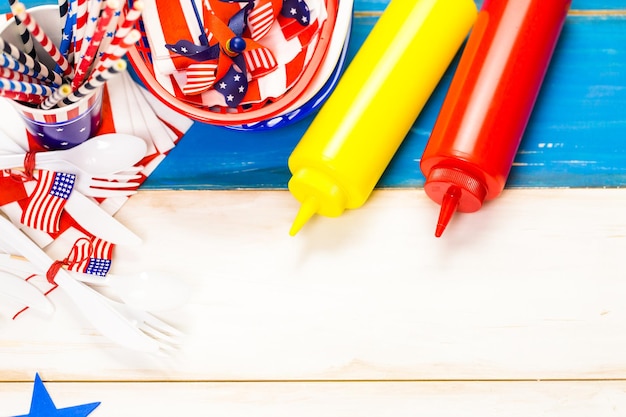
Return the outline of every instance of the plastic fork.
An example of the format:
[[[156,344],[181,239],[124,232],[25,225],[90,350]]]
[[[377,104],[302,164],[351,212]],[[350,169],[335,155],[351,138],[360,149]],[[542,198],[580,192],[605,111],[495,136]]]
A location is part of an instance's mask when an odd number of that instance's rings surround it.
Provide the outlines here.
[[[162,322],[152,320],[148,313],[138,313],[127,307],[121,307],[87,286],[75,280],[65,270],[60,269],[56,275],[55,282],[62,291],[66,293],[87,320],[104,336],[124,347],[139,351],[153,353],[161,353],[172,350],[174,346],[172,342],[176,335],[170,330],[167,334],[159,329],[164,328]],[[0,216],[0,241],[3,247],[17,252],[44,271],[48,270],[54,262],[47,254],[3,216]]]
[[[179,338],[184,334],[177,329],[168,324],[146,311],[104,297],[111,306],[120,314],[142,331],[152,337],[159,340],[161,349],[166,350],[175,350],[180,344]]]
[[[142,175],[124,174],[111,174],[100,178],[86,177],[82,175],[77,175],[76,180],[74,185],[78,191],[87,196],[101,198],[124,196],[129,196],[135,194],[140,183],[131,181],[140,179]]]
[[[138,173],[144,168],[140,166],[129,167],[123,171],[111,174],[94,176],[72,164],[62,161],[56,161],[52,162],[43,162],[37,165],[37,169],[43,169],[59,171],[76,175],[75,188],[83,194],[92,197],[99,198],[103,198],[123,196],[129,196],[135,194],[140,183],[131,181],[141,179],[142,176]]]

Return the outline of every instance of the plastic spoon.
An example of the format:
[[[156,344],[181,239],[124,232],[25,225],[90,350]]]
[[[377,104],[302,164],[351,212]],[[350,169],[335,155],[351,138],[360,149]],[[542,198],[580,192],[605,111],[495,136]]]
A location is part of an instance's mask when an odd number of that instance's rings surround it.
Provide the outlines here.
[[[72,148],[65,150],[40,152],[36,154],[36,163],[42,163],[60,160],[72,164],[86,172],[92,175],[105,175],[125,170],[134,165],[144,157],[148,146],[141,138],[132,135],[117,133],[111,133],[94,137]],[[0,155],[0,169],[14,168],[23,166],[25,154],[15,154],[11,155]]]
[[[144,310],[153,311],[162,311],[169,310],[179,307],[186,302],[190,295],[190,288],[183,282],[168,274],[154,271],[125,275],[116,275],[109,273],[104,277],[90,275],[72,271],[66,271],[75,279],[85,283],[110,288],[125,303]],[[28,261],[6,254],[0,254],[0,268],[21,273],[40,274],[41,270]]]
[[[54,307],[50,301],[35,287],[14,274],[4,271],[0,271],[0,293],[12,300],[48,315],[52,314],[54,311]]]

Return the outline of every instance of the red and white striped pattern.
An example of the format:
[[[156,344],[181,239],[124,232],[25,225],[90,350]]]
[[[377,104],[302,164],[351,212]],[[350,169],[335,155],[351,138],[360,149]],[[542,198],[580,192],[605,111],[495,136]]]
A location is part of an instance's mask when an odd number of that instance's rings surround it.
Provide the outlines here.
[[[258,69],[267,70],[272,69],[276,67],[277,63],[276,59],[272,53],[269,48],[263,47],[258,48],[243,52],[247,68],[251,73],[255,73]]]
[[[191,95],[200,94],[213,85],[216,79],[217,64],[211,63],[200,63],[196,64],[193,64],[189,66],[186,72],[187,79],[186,84],[182,87],[184,94]]]
[[[31,196],[28,204],[23,213],[21,221],[24,225],[49,233],[54,233],[59,231],[59,219],[67,201],[67,197],[72,190],[75,177],[70,174],[66,174],[45,170],[40,170],[37,185]],[[56,187],[55,180],[59,180],[61,184],[65,184],[58,193]],[[65,182],[64,179],[71,180],[71,183]]]
[[[248,27],[250,31],[250,35],[253,40],[257,41],[267,35],[275,19],[276,15],[273,6],[272,0],[261,0],[252,10],[248,16]]]
[[[84,40],[84,34],[88,20],[88,0],[77,0],[77,8],[76,12],[77,14],[75,23],[73,29],[74,42],[70,42],[73,46],[73,50],[76,54],[81,50],[82,44]]]
[[[138,0],[133,3],[133,7],[124,15],[115,33],[113,38],[108,45],[104,41],[101,47],[103,53],[96,60],[93,66],[97,68],[100,67],[100,63],[108,61],[107,65],[121,57],[120,52],[125,53],[129,47],[139,40],[139,36],[133,35],[129,37],[134,25],[141,16],[143,8],[143,2]]]
[[[26,75],[16,71],[14,71],[8,68],[0,68],[0,77],[16,81],[20,81],[30,83],[35,83],[39,82],[36,78]]]
[[[111,243],[96,237],[92,237],[91,239],[84,238],[77,241],[71,250],[70,254],[68,257],[68,264],[67,269],[71,271],[81,272],[85,273],[92,258],[95,259],[100,259],[111,260],[114,247],[114,244]]]
[[[86,100],[80,101],[70,106],[60,108],[51,110],[31,109],[33,110],[23,110],[21,114],[31,120],[44,123],[57,123],[71,120],[86,112],[96,101],[99,93],[95,93]]]
[[[81,85],[88,73],[88,71],[95,59],[99,49],[101,41],[104,38],[107,27],[112,19],[118,7],[118,2],[115,0],[108,0],[105,5],[96,24],[96,27],[92,37],[87,45],[84,49],[84,55],[81,56],[73,78],[71,84],[73,91]]]
[[[185,72],[188,66],[197,63],[188,58],[171,54],[165,47],[165,43],[174,44],[181,39],[196,40],[197,36],[193,32],[198,25],[193,12],[189,13],[185,12],[183,1],[161,0],[145,2],[143,18],[151,54],[154,72],[154,76],[161,86],[178,99],[201,107],[225,106],[223,96],[210,89],[198,95],[187,95],[182,91],[187,78]],[[327,2],[336,0],[311,0],[311,25],[287,38],[282,31],[281,25],[275,24],[270,25],[267,33],[258,42],[272,51],[276,64],[273,71],[266,71],[250,81],[246,95],[242,104],[263,102],[268,99],[279,97],[291,88],[299,79],[302,72],[307,66],[319,39],[319,34],[328,16],[326,12]],[[263,61],[262,53],[258,52],[247,58],[248,64],[260,65]],[[267,0],[257,3],[255,8],[261,8],[273,2]],[[210,5],[210,1],[204,0],[203,5]]]
[[[97,67],[92,74],[92,78],[105,71],[125,55],[130,48],[140,39],[141,35],[138,30],[133,29],[120,41],[110,45],[110,47],[103,58],[99,62]]]

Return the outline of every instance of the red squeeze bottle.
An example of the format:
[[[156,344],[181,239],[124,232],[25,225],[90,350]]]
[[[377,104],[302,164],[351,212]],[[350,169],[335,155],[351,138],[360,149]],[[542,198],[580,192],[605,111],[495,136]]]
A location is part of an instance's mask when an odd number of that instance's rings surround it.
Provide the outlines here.
[[[484,201],[496,198],[502,192],[570,6],[572,0],[485,0],[466,46],[421,160],[420,167],[426,179],[424,189],[428,196],[442,206],[434,236],[440,237],[455,212],[474,212],[480,209]]]

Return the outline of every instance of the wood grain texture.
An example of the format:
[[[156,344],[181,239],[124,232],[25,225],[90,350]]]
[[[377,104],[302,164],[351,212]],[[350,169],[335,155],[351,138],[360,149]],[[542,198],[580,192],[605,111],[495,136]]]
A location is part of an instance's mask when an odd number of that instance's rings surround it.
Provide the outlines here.
[[[144,191],[131,198],[116,217],[145,240],[140,247],[117,247],[113,272],[126,273],[152,269],[171,272],[193,287],[193,296],[183,308],[159,315],[187,333],[181,352],[168,360],[133,354],[107,342],[84,321],[61,292],[55,291],[50,298],[59,308],[49,320],[30,312],[11,322],[12,309],[0,308],[0,381],[29,380],[36,370],[55,380],[184,380],[360,380],[537,379],[626,378],[624,324],[626,283],[621,265],[626,243],[623,208],[626,203],[626,190],[510,190],[479,212],[456,217],[442,240],[432,237],[438,207],[419,191],[378,190],[366,206],[335,219],[316,217],[295,239],[287,234],[298,204],[287,191]],[[48,251],[55,257],[61,256],[53,245]]]
[[[315,218],[295,239],[286,235],[298,205],[286,191],[151,191],[147,189],[283,189],[289,176],[285,160],[311,120],[271,133],[238,133],[197,123],[137,195],[130,200],[116,217],[146,239],[142,247],[116,249],[114,271],[169,270],[195,289],[189,304],[178,310],[156,313],[188,334],[180,353],[166,360],[131,353],[113,345],[96,333],[58,290],[50,295],[58,311],[49,319],[29,312],[11,321],[17,307],[3,300],[0,306],[0,415],[19,415],[28,412],[34,374],[39,371],[58,407],[102,401],[92,416],[321,416],[547,416],[560,417],[625,415],[626,403],[625,284],[622,261],[626,248],[624,169],[626,121],[626,0],[575,0],[542,95],[504,195],[475,214],[457,216],[442,240],[432,238],[438,208],[419,190],[395,190],[422,185],[417,163],[454,69],[454,63],[380,183],[380,188],[366,205],[337,219]],[[349,55],[353,57],[388,0],[357,0]],[[28,6],[51,2],[26,0]],[[61,256],[53,245],[48,252]]]
[[[102,383],[46,383],[46,387],[58,407],[67,407],[101,400],[101,404],[89,417],[134,417],[141,415],[154,417],[189,416],[266,417],[317,417],[321,416],[352,417],[356,416],[371,417],[388,416],[401,417],[426,416],[447,417],[470,416],[495,417],[526,417],[531,416],[564,417],[613,416],[623,415],[626,405],[625,382],[495,382],[473,383],[464,382],[444,383],[433,382],[425,383],[198,383],[173,384],[151,383],[147,384],[127,383],[120,384]],[[0,384],[0,404],[5,415],[19,415],[27,412],[33,383],[11,384]]]

